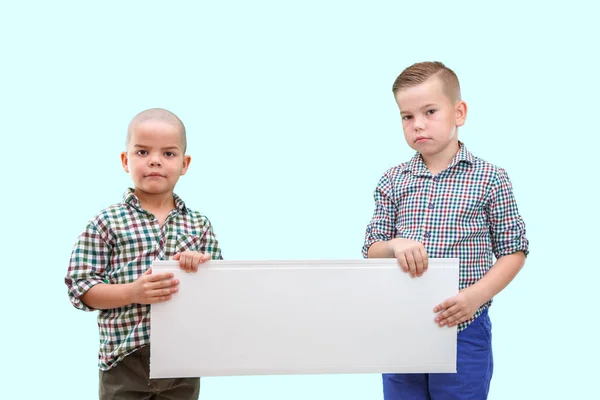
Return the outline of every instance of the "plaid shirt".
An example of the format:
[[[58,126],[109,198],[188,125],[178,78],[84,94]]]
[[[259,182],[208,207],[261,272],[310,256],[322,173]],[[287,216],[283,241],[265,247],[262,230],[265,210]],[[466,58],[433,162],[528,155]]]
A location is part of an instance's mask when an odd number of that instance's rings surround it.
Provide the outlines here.
[[[170,212],[162,228],[154,216],[143,209],[133,190],[129,189],[125,194],[123,202],[112,206],[102,211],[90,221],[74,246],[65,282],[68,287],[68,294],[71,302],[76,308],[86,311],[95,311],[81,302],[80,297],[94,286],[101,283],[122,284],[133,282],[146,271],[154,260],[167,260],[176,253],[184,251],[195,251],[210,254],[214,260],[222,258],[218,243],[208,219],[197,212],[188,209],[180,198],[174,194],[175,208]],[[120,308],[99,310],[98,319],[100,345],[98,366],[103,370],[108,370],[130,353],[149,343],[150,333],[150,305],[131,304]]]
[[[386,171],[377,186],[374,195],[376,205],[373,217],[367,227],[362,254],[366,259],[369,246],[378,241],[387,241],[394,238],[404,238],[422,242],[430,258],[460,258],[459,289],[463,289],[477,282],[493,266],[493,255],[497,258],[520,251],[528,255],[528,241],[525,236],[525,225],[519,214],[509,178],[504,170],[474,156],[460,142],[460,149],[448,168],[434,177],[424,163],[419,152],[409,161]],[[472,318],[458,326],[459,331],[464,329],[491,304],[492,299],[481,306]]]

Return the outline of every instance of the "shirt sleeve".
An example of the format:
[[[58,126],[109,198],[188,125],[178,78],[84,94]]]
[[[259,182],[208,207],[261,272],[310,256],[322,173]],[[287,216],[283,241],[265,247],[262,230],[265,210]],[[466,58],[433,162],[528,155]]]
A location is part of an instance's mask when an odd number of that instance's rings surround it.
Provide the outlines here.
[[[395,237],[397,215],[396,208],[393,199],[393,187],[387,175],[385,173],[378,183],[374,193],[375,209],[371,220],[366,229],[364,244],[362,248],[362,257],[368,258],[368,250],[373,243],[380,241],[388,241]]]
[[[68,295],[72,305],[78,309],[85,311],[94,311],[94,309],[85,305],[80,299],[86,292],[94,286],[101,283],[105,283],[104,274],[110,259],[111,249],[103,238],[96,225],[91,221],[79,237],[72,252],[66,277],[65,282],[68,288]]]
[[[520,216],[510,180],[505,170],[499,168],[496,180],[492,187],[487,209],[492,239],[492,248],[496,258],[522,251],[528,256],[529,251],[529,242],[525,235],[526,233],[524,221]]]
[[[221,260],[223,259],[219,245],[218,241],[214,233],[212,225],[210,221],[205,217],[205,221],[204,231],[201,239],[199,251],[204,254],[210,254],[212,260]]]

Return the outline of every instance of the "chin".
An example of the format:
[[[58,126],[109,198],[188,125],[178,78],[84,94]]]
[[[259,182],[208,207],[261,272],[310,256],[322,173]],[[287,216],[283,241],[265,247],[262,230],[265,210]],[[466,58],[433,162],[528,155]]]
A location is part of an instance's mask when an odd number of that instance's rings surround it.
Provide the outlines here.
[[[442,153],[443,149],[426,149],[428,150],[420,151],[419,151],[421,155],[428,157],[432,157]]]
[[[167,188],[163,188],[153,187],[144,186],[140,187],[140,189],[149,194],[160,194],[168,192],[170,190]]]

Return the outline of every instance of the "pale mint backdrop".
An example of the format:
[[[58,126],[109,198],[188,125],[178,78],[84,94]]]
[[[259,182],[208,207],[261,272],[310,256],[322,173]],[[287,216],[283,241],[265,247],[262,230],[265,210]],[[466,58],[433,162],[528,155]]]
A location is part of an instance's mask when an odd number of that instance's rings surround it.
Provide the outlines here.
[[[35,399],[60,394],[89,400],[97,397],[97,330],[94,315],[76,311],[68,302],[63,279],[73,243],[89,219],[102,208],[119,201],[130,180],[118,161],[128,122],[134,114],[149,107],[165,107],[177,113],[187,126],[192,166],[176,190],[190,206],[210,216],[227,259],[280,259],[359,258],[364,230],[373,210],[372,192],[383,170],[412,156],[404,141],[390,86],[402,69],[419,60],[441,60],[458,73],[469,109],[468,119],[459,136],[473,153],[507,169],[531,240],[531,255],[524,270],[507,290],[498,296],[492,310],[495,363],[490,399],[576,399],[597,397],[598,351],[597,307],[599,206],[597,161],[600,129],[597,5],[591,1],[524,2],[520,1],[486,2],[258,1],[104,1],[3,1],[0,10],[0,84],[2,211],[1,225],[2,307],[1,398]],[[204,378],[201,399],[312,400],[369,400],[382,398],[379,375]]]

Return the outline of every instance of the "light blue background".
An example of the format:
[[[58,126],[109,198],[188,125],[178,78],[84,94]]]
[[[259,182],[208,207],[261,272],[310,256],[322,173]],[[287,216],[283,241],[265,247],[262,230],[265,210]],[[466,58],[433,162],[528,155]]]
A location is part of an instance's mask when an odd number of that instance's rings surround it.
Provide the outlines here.
[[[2,397],[33,399],[64,393],[79,399],[97,398],[97,329],[94,314],[81,313],[70,306],[63,281],[71,249],[84,224],[100,209],[119,201],[130,181],[118,161],[129,119],[146,107],[164,107],[174,111],[187,125],[191,168],[175,189],[189,205],[211,217],[226,259],[280,259],[359,258],[365,228],[373,209],[372,192],[383,170],[412,156],[404,141],[390,86],[402,69],[419,60],[441,60],[457,72],[469,110],[467,123],[458,135],[473,153],[508,169],[531,242],[531,256],[519,277],[497,297],[492,312],[496,369],[489,399],[553,399],[594,397],[598,373],[597,284],[599,278],[597,168],[599,133],[598,9],[592,1],[532,2],[386,2],[280,1],[146,2],[17,1],[0,5],[0,104],[2,148],[2,301]],[[380,399],[381,389],[379,375],[340,375],[328,376],[204,378],[201,399]]]

